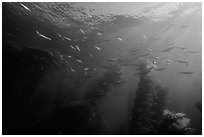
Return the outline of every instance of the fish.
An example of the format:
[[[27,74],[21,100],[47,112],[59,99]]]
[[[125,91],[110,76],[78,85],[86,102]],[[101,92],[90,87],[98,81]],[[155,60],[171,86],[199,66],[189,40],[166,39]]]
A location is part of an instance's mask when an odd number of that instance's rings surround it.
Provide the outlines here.
[[[85,36],[85,32],[81,29],[80,30]]]
[[[168,48],[161,51],[163,52],[168,52],[175,48],[176,47],[170,47]]]
[[[102,34],[101,33],[97,33],[97,35],[101,36]]]
[[[61,60],[63,57],[64,59],[64,55],[60,55]]]
[[[138,52],[140,49],[137,48],[137,49],[128,50],[128,52],[132,53],[133,52]]]
[[[186,52],[190,53],[201,53],[199,51],[195,50],[191,50]]]
[[[177,73],[184,74],[193,74],[195,72],[179,72]]]
[[[48,40],[52,40],[52,39],[48,37],[43,35],[37,31],[36,32],[39,36],[44,38]]]
[[[144,35],[142,36],[146,39],[149,39]]]
[[[178,56],[182,56],[184,54],[179,53],[175,54]]]
[[[61,37],[63,36],[58,33],[58,36]]]
[[[80,51],[80,48],[76,45],[77,50]]]
[[[100,47],[94,46],[96,49],[100,51],[102,49],[98,48]]]
[[[70,66],[70,70],[73,72],[77,72],[72,68]]]
[[[159,63],[153,60],[152,63],[154,64],[156,64]]]
[[[122,41],[122,38],[118,37],[118,40]]]
[[[179,46],[176,48],[183,49],[187,49],[185,47]]]
[[[169,57],[162,57],[159,59],[164,60],[168,58]]]
[[[148,60],[147,59],[147,63],[146,68],[152,71],[155,71],[155,67],[156,69],[157,67],[152,61]]]
[[[121,38],[121,37],[118,37],[117,39],[124,43],[128,43]]]
[[[181,63],[189,63],[189,61],[187,60],[174,60]]]
[[[112,84],[117,85],[127,83],[127,81],[125,80],[119,81],[121,80],[115,82]]]
[[[85,71],[91,70],[91,68],[84,68]]]
[[[167,59],[167,63],[173,63],[173,61]]]
[[[174,43],[175,42],[171,42],[171,43],[164,44],[167,46],[173,45]]]
[[[182,3],[183,2],[179,2],[179,3],[182,9],[184,7]]]
[[[178,27],[182,28],[188,28],[190,26],[184,25],[182,25]]]
[[[85,72],[86,71],[96,70],[96,68],[84,68]]]
[[[71,39],[66,37],[62,37],[65,39],[71,41]]]
[[[19,4],[22,6],[27,10],[31,11],[28,7],[21,3]]]
[[[81,38],[84,39],[89,39],[91,38],[85,37]]]
[[[69,45],[72,49],[76,50],[76,48],[71,45]]]
[[[108,61],[112,62],[119,61],[117,59],[107,59]]]
[[[68,55],[68,56],[65,57],[72,58],[72,56],[70,56]]]
[[[150,51],[154,51],[152,49],[149,48],[146,50]]]
[[[162,59],[159,57],[155,57],[155,59],[160,60]]]
[[[64,40],[65,39],[71,41],[71,39],[63,36],[58,33],[58,36],[62,38]]]
[[[77,62],[82,63],[82,61],[77,59],[76,60]]]
[[[93,55],[91,54],[88,55],[93,58]]]
[[[151,53],[147,53],[142,55],[140,56],[147,56]]]
[[[167,69],[165,68],[158,68],[154,70],[156,71],[155,72],[157,71],[161,71]]]

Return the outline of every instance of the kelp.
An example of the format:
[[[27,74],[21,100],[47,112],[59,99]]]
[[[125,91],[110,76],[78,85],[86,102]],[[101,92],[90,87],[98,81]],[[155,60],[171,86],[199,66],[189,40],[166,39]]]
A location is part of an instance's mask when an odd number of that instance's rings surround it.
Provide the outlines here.
[[[59,104],[56,100],[58,96],[54,96],[54,93],[45,91],[52,89],[42,90],[38,88],[44,86],[49,85],[47,78],[45,83],[41,82],[46,76],[52,72],[61,71],[65,68],[62,62],[53,56],[51,52],[45,49],[36,48],[32,47],[24,47],[18,48],[6,42],[3,47],[3,63],[2,61],[3,67],[3,79],[2,77],[4,83],[2,97],[3,95],[3,112],[4,124],[3,128],[7,130],[5,133],[8,134],[38,134],[36,125],[37,121],[42,122],[42,118],[52,111],[50,111],[52,109]],[[58,91],[58,95],[60,91],[60,86],[58,86],[61,82],[61,75],[54,80],[54,86],[57,86],[55,91]],[[48,109],[49,106],[49,111],[45,112],[44,111]],[[26,130],[24,132],[21,130]],[[48,105],[48,101],[50,105]]]
[[[131,116],[132,118],[130,122],[130,128],[129,133],[132,134],[149,134],[147,135],[154,134],[159,134],[157,128],[157,126],[161,117],[163,110],[166,106],[167,101],[168,93],[167,89],[164,89],[161,84],[156,83],[154,79],[153,79],[147,74],[151,71],[145,67],[145,62],[140,62],[141,64],[139,70],[139,75],[138,75],[140,79],[138,85],[138,87],[136,91],[136,97],[134,103],[134,107]]]
[[[109,92],[110,94],[110,89],[113,84],[114,87],[114,84],[118,81],[122,81],[121,75],[122,75],[120,71],[120,66],[113,63],[114,64],[110,64],[110,65],[109,69],[108,69],[96,79],[94,83],[92,84],[93,86],[88,89],[86,93],[87,93],[84,98],[84,100],[87,100],[93,103],[100,100],[101,98],[107,96]]]

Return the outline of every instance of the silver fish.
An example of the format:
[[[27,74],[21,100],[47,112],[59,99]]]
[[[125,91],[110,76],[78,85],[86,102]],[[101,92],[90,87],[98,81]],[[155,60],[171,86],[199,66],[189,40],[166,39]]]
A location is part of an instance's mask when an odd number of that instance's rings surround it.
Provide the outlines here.
[[[118,40],[122,41],[122,38],[119,37]]]
[[[27,10],[31,11],[28,7],[21,3],[19,4],[22,6]]]
[[[177,73],[184,74],[193,74],[195,72],[179,72]]]
[[[81,29],[80,30],[85,36],[85,32]]]
[[[119,61],[117,59],[107,59],[108,61],[112,62]]]
[[[195,50],[191,50],[186,52],[190,53],[199,53],[199,51]]]
[[[77,50],[80,51],[80,48],[76,45]]]
[[[182,3],[183,2],[179,2],[179,3],[182,9],[184,7]]]
[[[76,60],[77,62],[82,63],[82,61],[77,59]]]
[[[100,47],[94,46],[96,49],[100,51],[102,49],[98,48]]]
[[[189,63],[189,61],[187,60],[174,60],[181,63]]]
[[[127,81],[126,80],[120,81],[120,80],[115,82],[112,84],[117,85],[127,83]]]
[[[173,61],[167,59],[167,63],[173,63]]]
[[[91,54],[88,55],[93,58],[93,55]]]
[[[101,36],[102,34],[101,33],[97,33],[97,35]]]
[[[73,72],[77,72],[72,68],[70,66],[70,70]]]
[[[167,69],[165,68],[159,68],[155,69],[155,71],[161,71]]]
[[[149,39],[144,35],[142,36],[146,39]]]
[[[85,72],[86,71],[96,70],[96,68],[84,68]]]
[[[72,58],[72,56],[70,56],[68,55],[68,56],[65,57]]]
[[[92,70],[89,68],[84,68],[85,71]]]
[[[128,43],[121,38],[121,37],[118,37],[117,39],[124,43]]]
[[[66,37],[62,37],[65,39],[71,41],[71,39]]]
[[[131,49],[127,51],[131,53],[133,52],[137,52],[141,50],[139,49]]]
[[[71,45],[69,45],[72,49],[77,50],[76,48]]]
[[[142,55],[140,56],[147,56],[151,53],[147,53]]]
[[[182,25],[178,27],[182,28],[188,28],[190,26],[184,25]]]
[[[175,48],[176,47],[170,47],[168,48],[161,51],[163,52],[168,52]]]
[[[164,44],[167,46],[173,45],[174,43],[175,42],[171,42],[171,43]]]
[[[176,48],[183,49],[187,49],[185,47],[179,46]]]
[[[155,59],[160,60],[162,58],[158,57],[155,57]]]
[[[36,32],[39,36],[44,38],[48,40],[52,40],[52,39],[41,34],[37,31]]]

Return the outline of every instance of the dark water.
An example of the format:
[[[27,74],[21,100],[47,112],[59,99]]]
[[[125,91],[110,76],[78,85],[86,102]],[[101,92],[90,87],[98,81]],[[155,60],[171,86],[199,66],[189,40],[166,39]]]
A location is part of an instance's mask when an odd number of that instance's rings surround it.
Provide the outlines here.
[[[2,98],[3,102],[2,117],[3,124],[2,128],[3,134],[64,134],[69,135],[90,134],[201,134],[202,124],[202,100],[202,23],[202,3],[196,3],[76,3],[2,3],[2,45],[3,81]],[[185,118],[191,119],[187,125],[191,130],[187,133],[182,130],[178,132],[165,130],[165,123],[161,129],[164,109],[177,113],[185,114]],[[182,118],[181,123],[185,123],[186,119]]]

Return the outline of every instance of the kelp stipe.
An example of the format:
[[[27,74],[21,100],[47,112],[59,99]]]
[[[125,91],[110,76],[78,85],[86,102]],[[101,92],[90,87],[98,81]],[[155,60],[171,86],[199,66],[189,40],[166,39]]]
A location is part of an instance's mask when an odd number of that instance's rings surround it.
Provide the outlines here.
[[[136,96],[134,104],[134,106],[132,114],[132,118],[130,122],[130,131],[129,129],[130,134],[149,134],[147,135],[154,134],[159,134],[157,128],[157,123],[161,116],[161,113],[166,105],[167,96],[168,92],[165,88],[164,90],[161,85],[155,83],[153,78],[152,80],[151,77],[147,75],[150,71],[150,70],[146,68],[145,62],[141,62],[141,64],[139,70],[139,76],[140,80],[138,84],[138,88],[136,91]]]
[[[84,98],[84,100],[88,100],[90,102],[95,103],[95,102],[100,100],[103,97],[107,96],[107,95],[110,91],[110,87],[116,82],[120,80],[121,82],[122,78],[121,77],[120,66],[115,64],[109,64],[109,69],[106,70],[103,74],[99,76],[93,84],[92,84],[93,86],[88,89],[87,93]]]

